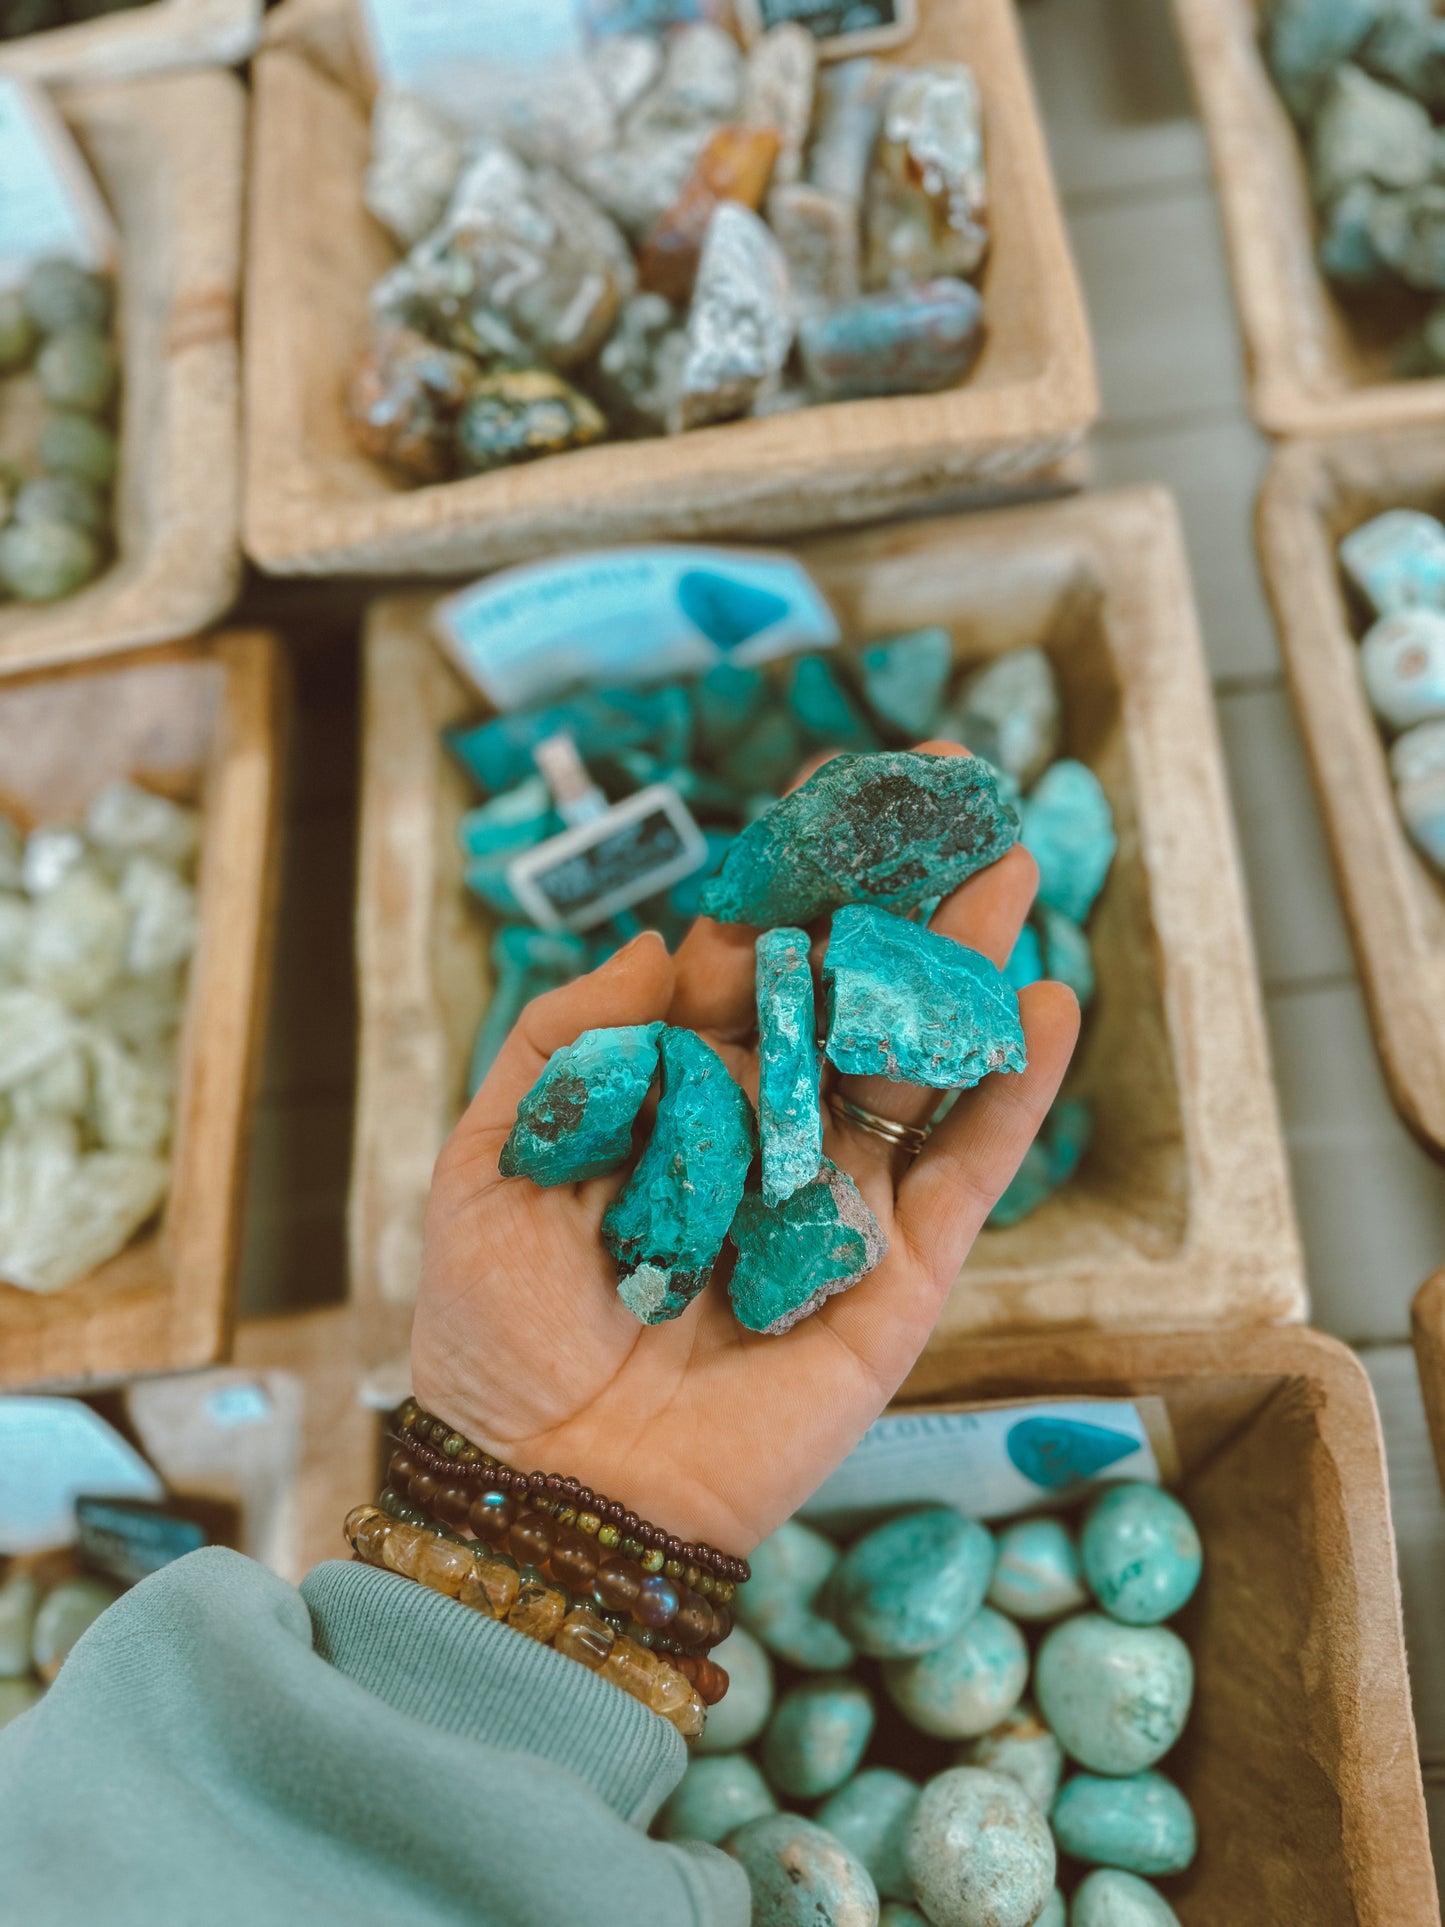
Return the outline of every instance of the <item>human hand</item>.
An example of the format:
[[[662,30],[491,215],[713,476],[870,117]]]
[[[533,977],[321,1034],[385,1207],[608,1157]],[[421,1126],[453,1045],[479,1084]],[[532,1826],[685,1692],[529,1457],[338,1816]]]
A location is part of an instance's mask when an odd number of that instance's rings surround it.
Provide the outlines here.
[[[995,1075],[961,1097],[916,1160],[824,1109],[824,1151],[853,1178],[889,1241],[886,1256],[863,1280],[781,1336],[751,1333],[733,1318],[724,1286],[714,1282],[673,1322],[644,1326],[622,1304],[600,1226],[623,1175],[547,1189],[498,1175],[498,1157],[522,1100],[554,1052],[590,1028],[664,1021],[702,1034],[756,1103],[755,930],[700,919],[673,958],[654,932],[638,938],[592,974],[531,1002],[438,1161],[431,1194],[411,1359],[419,1404],[510,1465],[571,1475],[679,1536],[744,1556],[815,1491],[886,1405],[924,1347],[965,1256],[1047,1114],[1073,1050],[1080,1016],[1072,992],[1058,983],[1036,983],[1019,996],[1029,1064],[1023,1074]],[[1019,845],[940,904],[930,927],[1005,964],[1038,886],[1034,859]],[[871,1113],[914,1125],[927,1123],[939,1093],[876,1078],[838,1077],[837,1088]],[[961,754],[953,745],[927,743],[930,753]]]

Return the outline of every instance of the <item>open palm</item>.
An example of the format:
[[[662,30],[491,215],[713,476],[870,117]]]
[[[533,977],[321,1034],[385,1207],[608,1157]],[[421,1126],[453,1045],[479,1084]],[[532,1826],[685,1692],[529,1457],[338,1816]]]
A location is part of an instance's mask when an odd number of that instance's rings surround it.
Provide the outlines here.
[[[753,1098],[757,1092],[754,930],[699,920],[674,958],[655,934],[638,938],[593,974],[531,1002],[438,1161],[428,1210],[423,1270],[413,1337],[413,1383],[421,1405],[512,1465],[572,1475],[678,1535],[745,1556],[819,1485],[886,1405],[926,1342],[961,1263],[1048,1111],[1075,1044],[1079,1013],[1071,992],[1056,983],[1034,984],[1019,998],[1030,1064],[1022,1075],[995,1076],[962,1097],[915,1161],[868,1132],[826,1117],[825,1152],[852,1176],[889,1240],[886,1257],[865,1279],[784,1335],[753,1334],[734,1320],[724,1287],[711,1283],[677,1320],[647,1328],[622,1305],[600,1224],[624,1174],[550,1189],[498,1175],[498,1157],[520,1103],[553,1052],[587,1029],[664,1020],[702,1034]],[[944,900],[930,926],[1004,964],[1029,909],[1038,879],[1032,859],[1020,846]],[[863,1108],[901,1122],[925,1124],[939,1094],[900,1083],[845,1077],[838,1086]]]

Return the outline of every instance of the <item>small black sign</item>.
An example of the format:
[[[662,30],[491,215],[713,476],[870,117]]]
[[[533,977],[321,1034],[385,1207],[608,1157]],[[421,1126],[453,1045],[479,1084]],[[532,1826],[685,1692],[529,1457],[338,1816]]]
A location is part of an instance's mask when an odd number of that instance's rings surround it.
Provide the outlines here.
[[[916,0],[742,0],[753,35],[788,22],[804,25],[829,53],[842,54],[901,44],[913,34],[917,23]]]

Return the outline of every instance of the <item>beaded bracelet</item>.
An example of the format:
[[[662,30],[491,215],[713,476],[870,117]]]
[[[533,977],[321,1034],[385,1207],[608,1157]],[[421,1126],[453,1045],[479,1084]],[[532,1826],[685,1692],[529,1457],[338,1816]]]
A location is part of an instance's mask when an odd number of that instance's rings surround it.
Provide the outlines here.
[[[402,1575],[491,1618],[587,1667],[671,1722],[685,1741],[696,1741],[705,1726],[706,1706],[703,1696],[681,1667],[662,1660],[630,1638],[618,1635],[586,1606],[571,1601],[564,1589],[548,1584],[538,1572],[517,1566],[485,1546],[462,1541],[437,1526],[375,1506],[358,1506],[347,1516],[343,1529],[359,1561]]]

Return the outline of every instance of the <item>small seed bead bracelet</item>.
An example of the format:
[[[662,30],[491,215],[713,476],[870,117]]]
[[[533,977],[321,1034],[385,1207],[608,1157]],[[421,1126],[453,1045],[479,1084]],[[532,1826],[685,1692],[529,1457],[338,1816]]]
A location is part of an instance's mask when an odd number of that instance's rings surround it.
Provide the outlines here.
[[[377,1506],[360,1506],[348,1514],[343,1530],[359,1561],[397,1573],[489,1617],[589,1668],[671,1722],[686,1742],[696,1741],[705,1726],[706,1704],[700,1690],[680,1667],[662,1660],[631,1639],[617,1634],[586,1606],[572,1603],[564,1589],[549,1585],[541,1575],[491,1551],[444,1534],[443,1529]]]

